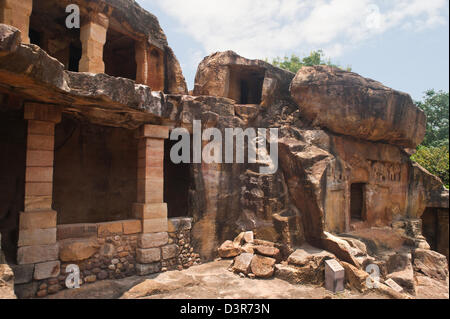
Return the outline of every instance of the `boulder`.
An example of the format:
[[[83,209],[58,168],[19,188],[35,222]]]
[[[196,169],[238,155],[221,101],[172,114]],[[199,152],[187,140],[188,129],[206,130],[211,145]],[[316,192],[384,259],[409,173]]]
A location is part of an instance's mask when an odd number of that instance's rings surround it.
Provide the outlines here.
[[[236,245],[231,241],[228,240],[224,242],[218,249],[219,256],[222,258],[232,258],[238,256],[240,253],[240,247],[237,245]]]
[[[359,269],[352,265],[346,262],[341,262],[341,265],[344,267],[345,271],[345,279],[349,286],[363,293],[366,289],[366,281],[369,275],[368,273],[364,271]]]
[[[273,276],[274,272],[274,268],[276,261],[275,259],[269,257],[265,257],[257,255],[254,255],[251,262],[251,270],[253,274],[257,277],[262,278],[269,278]]]
[[[12,26],[4,24],[0,24],[0,56],[9,54],[16,51],[21,42],[21,32],[16,28]]]
[[[343,239],[326,232],[324,232],[324,236],[322,239],[322,244],[324,248],[334,254],[338,258],[351,264],[359,268],[362,267],[356,257],[360,249],[353,249],[349,243]]]
[[[256,253],[263,256],[275,258],[278,262],[279,261],[281,260],[281,256],[280,251],[279,249],[275,247],[263,246],[255,246],[254,249]]]
[[[0,264],[0,299],[17,299],[17,298],[14,292],[14,274],[11,268],[6,264]]]
[[[288,263],[291,267],[285,267],[280,276],[287,277],[294,282],[305,284],[310,284],[323,285],[325,278],[325,261],[329,259],[333,259],[336,257],[327,251],[304,244],[300,248],[295,250],[288,258]]]
[[[100,246],[96,239],[67,239],[65,240],[59,241],[60,248],[59,253],[60,260],[64,262],[75,262],[85,260],[96,254]]]
[[[244,253],[240,255],[236,257],[235,256],[234,263],[232,269],[234,272],[246,274],[247,275],[250,271],[250,267],[254,254],[246,253]]]
[[[288,263],[292,265],[299,266],[307,266],[311,265],[313,267],[318,267],[323,264],[324,261],[328,259],[334,259],[335,257],[334,255],[324,250],[317,248],[311,246],[307,244],[303,244],[300,248],[295,250],[288,258]]]
[[[447,260],[445,256],[434,251],[423,249],[416,249],[413,253],[413,262],[414,270],[423,274],[429,277],[440,280],[447,280],[449,276],[448,264]]]
[[[407,148],[414,148],[422,142],[425,135],[426,125],[426,117],[423,111],[416,107],[409,95],[389,88],[376,81],[362,77],[355,73],[328,66],[302,67],[295,77],[291,84],[290,90],[292,97],[298,104],[301,114],[316,125],[326,128],[336,133],[353,136],[365,140],[380,142],[385,142]]]

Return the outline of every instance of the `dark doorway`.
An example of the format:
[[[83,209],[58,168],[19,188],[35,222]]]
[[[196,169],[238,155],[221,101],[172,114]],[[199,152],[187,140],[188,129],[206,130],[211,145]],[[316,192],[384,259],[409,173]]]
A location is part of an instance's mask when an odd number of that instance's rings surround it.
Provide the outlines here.
[[[168,205],[168,218],[180,217],[184,217],[188,216],[189,200],[188,202],[190,179],[190,168],[189,164],[182,163],[178,164],[173,163],[170,158],[170,151],[173,145],[175,145],[178,141],[165,140],[164,171],[164,200]]]
[[[2,249],[8,262],[15,263],[16,257],[20,212],[24,210],[25,176],[26,151],[27,129],[27,123],[23,118],[23,110],[8,110],[0,101],[0,222],[1,244]]]
[[[81,42],[80,45],[76,45],[72,43],[69,48],[69,57],[68,70],[74,72],[78,72],[79,68],[79,62],[82,56]]]
[[[355,221],[361,221],[365,218],[364,207],[364,194],[365,184],[361,183],[356,183],[351,185],[351,203],[350,205],[351,219]]]
[[[132,80],[136,80],[136,71],[137,67],[135,57],[135,43],[133,39],[110,28],[107,30],[107,37],[104,49],[104,53],[103,57],[105,65],[105,73],[111,76],[127,78]]]
[[[437,246],[438,232],[439,229],[438,224],[438,213],[436,208],[426,208],[426,209],[422,216],[422,233],[431,247],[432,250],[437,250]]]
[[[230,72],[229,88],[228,97],[234,100],[239,104],[261,104],[263,84],[265,75],[265,71],[263,68],[249,67],[231,67]]]

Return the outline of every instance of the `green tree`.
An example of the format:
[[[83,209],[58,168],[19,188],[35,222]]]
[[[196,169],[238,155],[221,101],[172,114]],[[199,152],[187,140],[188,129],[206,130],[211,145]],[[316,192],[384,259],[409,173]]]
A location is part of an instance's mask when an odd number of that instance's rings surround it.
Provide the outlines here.
[[[291,58],[286,56],[283,58],[278,57],[272,60],[272,64],[277,67],[296,73],[304,66],[325,65],[333,66],[340,68],[340,66],[333,64],[329,59],[325,61],[325,56],[322,50],[318,50],[316,51],[311,51],[310,55],[302,58],[292,53]],[[349,65],[346,69],[347,71],[351,71],[351,67]]]
[[[425,138],[422,145],[429,147],[437,147],[446,145],[448,149],[449,143],[449,93],[441,91],[437,92],[434,90],[427,90],[422,101],[416,102],[417,106],[423,110],[427,117],[427,129]]]
[[[437,92],[433,90],[426,91],[422,101],[416,101],[417,106],[423,110],[427,117],[427,129],[424,141],[417,149],[417,152],[411,158],[431,173],[439,177],[447,188],[449,187],[449,93],[441,91]]]
[[[416,153],[412,156],[412,160],[414,160],[431,173],[439,177],[447,188],[449,188],[449,151],[448,146],[444,145],[445,146],[435,147],[419,146]]]

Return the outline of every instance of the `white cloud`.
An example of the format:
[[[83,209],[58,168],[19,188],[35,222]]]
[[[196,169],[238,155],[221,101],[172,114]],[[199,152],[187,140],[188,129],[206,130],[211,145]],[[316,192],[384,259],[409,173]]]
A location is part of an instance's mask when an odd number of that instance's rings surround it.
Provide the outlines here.
[[[261,58],[279,56],[289,52],[306,53],[313,49],[323,48],[328,55],[335,57],[341,55],[349,46],[354,46],[375,36],[396,28],[404,28],[415,31],[448,23],[448,0],[301,0],[229,0],[225,1],[203,0],[137,0],[145,7],[146,2],[156,3],[160,9],[179,22],[179,31],[188,34],[203,46],[203,51],[209,53],[231,49],[248,58]],[[193,58],[198,59],[199,51],[191,54]]]

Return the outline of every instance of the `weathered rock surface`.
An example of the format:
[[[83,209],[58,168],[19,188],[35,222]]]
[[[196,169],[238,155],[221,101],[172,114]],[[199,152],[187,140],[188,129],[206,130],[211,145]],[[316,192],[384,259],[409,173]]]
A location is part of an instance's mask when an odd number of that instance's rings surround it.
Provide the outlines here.
[[[6,264],[0,264],[0,299],[17,299],[17,298],[14,292],[14,274],[11,268]],[[0,252],[1,254],[1,249]]]
[[[226,241],[219,247],[218,252],[220,257],[225,258],[230,258],[238,256],[240,253],[240,247],[231,241]]]
[[[19,46],[21,42],[21,35],[20,31],[16,28],[8,25],[2,24],[0,24],[0,56],[2,55],[6,55],[16,51]]]
[[[329,259],[335,259],[334,255],[324,250],[313,247],[307,244],[294,251],[289,257],[287,261],[289,265],[286,267],[280,267],[280,277],[287,278],[295,282],[307,284],[314,284],[321,285],[324,283],[325,275],[325,261]]]
[[[275,259],[269,257],[265,257],[258,255],[254,255],[251,262],[251,270],[253,274],[260,278],[269,278],[273,276],[274,272],[274,268],[276,261]]]
[[[100,246],[95,239],[67,239],[59,242],[60,246],[59,255],[60,260],[64,262],[72,262],[85,260],[89,258],[95,254],[99,250]]]
[[[250,267],[254,254],[248,253],[243,253],[235,258],[233,263],[232,270],[236,272],[245,274],[249,274],[250,270]]]
[[[197,97],[201,95],[223,97],[234,99],[239,105],[239,89],[233,90],[234,79],[243,73],[247,76],[249,74],[256,74],[262,81],[260,89],[261,99],[261,103],[241,103],[244,104],[261,104],[261,106],[267,106],[274,102],[276,98],[282,98],[290,95],[288,89],[290,83],[294,76],[291,72],[279,69],[266,62],[259,60],[250,60],[242,57],[231,51],[217,52],[205,58],[199,65],[195,80],[195,86],[193,94]]]
[[[341,265],[344,267],[345,271],[345,279],[349,286],[361,292],[363,292],[367,289],[366,285],[366,281],[369,275],[369,274],[362,270],[357,268],[354,266],[348,263],[341,261]]]
[[[449,275],[448,264],[446,257],[434,251],[421,249],[416,249],[413,253],[413,262],[414,270],[423,274],[428,277],[443,281],[448,280]]]
[[[407,148],[414,148],[421,143],[424,137],[426,126],[426,116],[420,109],[415,106],[410,96],[404,93],[393,90],[384,86],[380,83],[337,68],[326,66],[303,67],[293,80],[290,88],[292,96],[299,106],[302,115],[310,120],[315,124],[340,134],[349,135],[371,141],[387,142]]]

